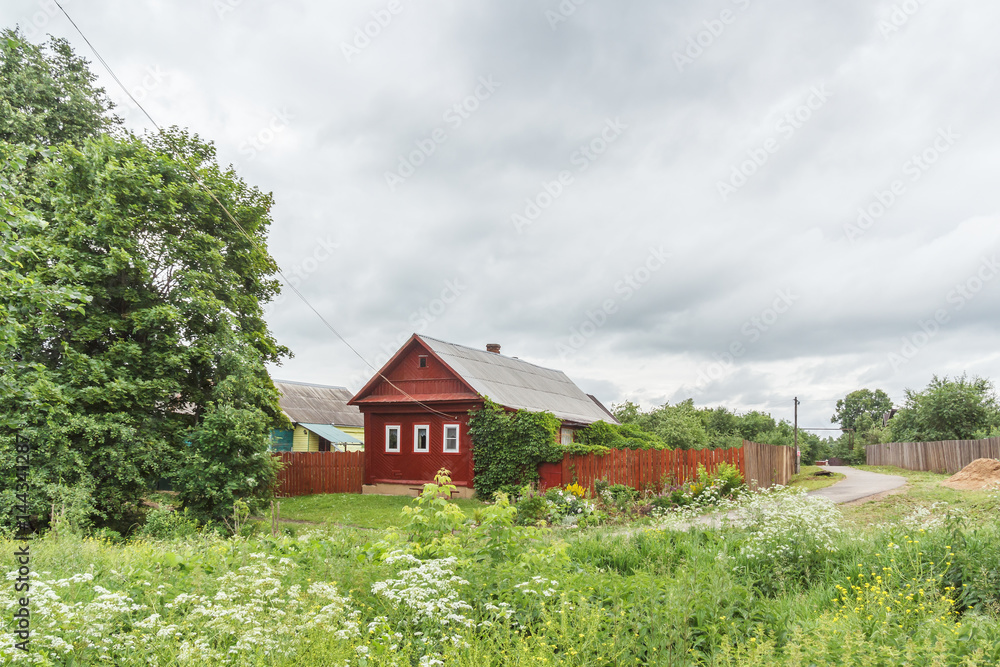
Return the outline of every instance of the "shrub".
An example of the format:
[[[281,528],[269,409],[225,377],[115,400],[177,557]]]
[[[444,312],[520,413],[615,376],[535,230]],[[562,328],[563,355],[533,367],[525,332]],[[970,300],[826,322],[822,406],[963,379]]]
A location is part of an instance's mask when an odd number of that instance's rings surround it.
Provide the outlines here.
[[[516,521],[520,525],[534,525],[547,520],[549,515],[549,502],[545,495],[537,493],[533,491],[529,491],[517,501],[515,506],[517,511]]]
[[[199,524],[187,508],[182,512],[180,512],[167,508],[158,508],[150,511],[146,516],[145,524],[135,533],[136,537],[143,537],[166,540],[187,537],[199,533]]]
[[[643,430],[637,424],[629,424],[617,425],[602,421],[597,421],[577,432],[574,437],[574,442],[586,447],[599,448],[606,450],[630,449],[634,450],[667,449],[666,444],[656,435]]]

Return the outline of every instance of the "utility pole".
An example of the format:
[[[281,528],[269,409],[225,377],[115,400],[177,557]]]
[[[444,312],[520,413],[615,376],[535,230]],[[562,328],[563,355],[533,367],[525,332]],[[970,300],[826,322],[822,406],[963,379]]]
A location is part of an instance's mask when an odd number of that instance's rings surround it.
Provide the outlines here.
[[[795,457],[795,471],[797,475],[800,471],[800,459],[798,445],[797,408],[800,402],[796,396],[794,399],[794,435]]]

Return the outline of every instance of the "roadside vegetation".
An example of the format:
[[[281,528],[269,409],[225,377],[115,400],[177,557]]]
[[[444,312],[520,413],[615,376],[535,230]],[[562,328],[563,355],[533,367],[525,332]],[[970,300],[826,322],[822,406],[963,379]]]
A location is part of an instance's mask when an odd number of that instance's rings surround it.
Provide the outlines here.
[[[830,486],[845,478],[843,474],[831,472],[822,466],[808,466],[804,465],[800,467],[800,472],[792,476],[788,486],[792,488],[810,491]]]
[[[593,526],[548,512],[546,518],[527,523],[519,509],[528,493],[513,505],[501,491],[493,504],[459,504],[446,499],[450,480],[442,476],[389,521],[388,510],[358,495],[335,508],[371,515],[369,529],[297,525],[272,535],[268,526],[248,522],[237,537],[203,529],[189,514],[156,509],[143,532],[130,539],[81,537],[72,525],[61,525],[32,545],[35,632],[29,656],[11,653],[7,641],[3,659],[40,660],[42,664],[184,665],[507,665],[511,664],[816,665],[992,665],[1000,661],[1000,526],[978,519],[1000,510],[997,492],[961,492],[936,486],[941,476],[891,470],[911,480],[903,493],[844,509],[791,488],[753,494],[736,487],[724,494],[718,477],[688,499],[655,514],[639,511],[653,503],[608,486],[595,498],[571,486],[558,492],[565,502],[540,495],[555,506],[589,503],[607,518]],[[726,509],[728,519],[718,527],[680,522],[692,507]],[[9,632],[12,587],[0,594],[5,631]]]

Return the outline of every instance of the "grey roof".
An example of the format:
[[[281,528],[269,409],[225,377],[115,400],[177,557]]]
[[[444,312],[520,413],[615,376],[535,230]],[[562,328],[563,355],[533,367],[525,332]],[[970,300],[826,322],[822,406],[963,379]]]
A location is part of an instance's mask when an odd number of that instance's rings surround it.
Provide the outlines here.
[[[347,404],[354,394],[344,387],[322,385],[280,380],[274,380],[274,385],[281,394],[280,406],[291,422],[303,424],[329,424],[339,426],[364,427],[364,418],[358,408]]]
[[[446,342],[420,335],[425,343],[480,394],[489,398],[496,403],[512,408],[533,411],[549,411],[562,420],[588,424],[596,421],[617,422],[566,376],[563,372],[538,366],[524,361],[485,351]]]

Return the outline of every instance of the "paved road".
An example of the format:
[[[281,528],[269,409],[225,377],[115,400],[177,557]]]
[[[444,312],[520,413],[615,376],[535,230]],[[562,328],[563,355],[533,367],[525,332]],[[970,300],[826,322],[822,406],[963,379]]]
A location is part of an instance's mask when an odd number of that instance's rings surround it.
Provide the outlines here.
[[[830,498],[836,503],[844,503],[863,498],[901,487],[906,483],[906,478],[899,476],[882,474],[859,470],[853,467],[841,466],[830,466],[826,467],[832,472],[843,474],[847,477],[831,486],[815,490],[809,492],[810,495],[818,495]]]

